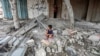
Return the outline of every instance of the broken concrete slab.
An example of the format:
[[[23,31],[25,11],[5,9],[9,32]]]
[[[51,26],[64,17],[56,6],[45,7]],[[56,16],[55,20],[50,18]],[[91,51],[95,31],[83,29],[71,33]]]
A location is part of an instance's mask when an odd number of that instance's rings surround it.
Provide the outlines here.
[[[100,41],[100,34],[95,34],[97,35],[91,35],[88,39],[94,42],[95,41]]]
[[[68,47],[67,46],[66,51],[69,56],[78,56],[76,50],[74,48]]]
[[[9,36],[5,37],[2,41],[1,39],[0,44],[2,44],[6,42],[11,36]]]
[[[13,52],[9,53],[9,55],[8,56],[24,56],[26,51],[28,47],[29,46],[24,46],[26,45],[25,41],[26,42],[28,38],[25,38],[22,42],[18,47],[19,48],[16,48]],[[16,55],[16,54],[17,54],[18,55]]]
[[[29,22],[24,26],[14,33],[13,35],[20,34],[18,35],[22,35],[37,25],[38,24],[34,22],[37,20],[31,20],[33,21]]]
[[[45,18],[47,17],[43,14],[40,15],[36,18],[40,21],[47,19]]]
[[[50,53],[51,51],[50,47],[48,47],[45,49],[47,50],[45,51]]]
[[[62,32],[62,35],[72,35],[78,32],[76,30],[66,29]]]
[[[41,20],[42,20],[46,18],[45,15],[42,14],[36,18],[32,20],[30,21],[32,22],[27,22],[27,24],[25,25],[12,35],[18,34],[17,33],[21,35],[27,32],[37,25],[36,21],[39,21],[37,22],[43,25],[41,22]]]
[[[25,43],[30,47],[34,46],[34,40],[32,39],[29,40]]]
[[[12,38],[16,36],[20,36],[24,34],[37,25],[35,22],[37,20],[31,20],[33,21],[29,22],[24,26],[14,33],[12,35],[8,40],[7,38],[7,41],[0,46],[0,48],[1,48],[7,44]]]
[[[62,45],[60,40],[57,40],[56,43],[58,48],[57,50],[58,54],[60,52],[62,52]]]
[[[13,36],[19,36],[24,34],[30,30],[38,24],[34,22],[37,20],[31,20],[33,21],[29,22],[17,31],[11,35],[14,35],[8,39],[6,42],[6,43],[3,44],[3,46],[9,41],[13,38]],[[41,17],[40,16],[40,18],[41,18]],[[44,17],[43,16],[43,18],[44,18]]]
[[[39,49],[35,51],[35,56],[46,56],[46,51],[42,48]]]
[[[100,26],[97,25],[97,24],[89,22],[76,22],[75,25],[75,27],[79,27],[85,29],[89,29],[100,30]]]

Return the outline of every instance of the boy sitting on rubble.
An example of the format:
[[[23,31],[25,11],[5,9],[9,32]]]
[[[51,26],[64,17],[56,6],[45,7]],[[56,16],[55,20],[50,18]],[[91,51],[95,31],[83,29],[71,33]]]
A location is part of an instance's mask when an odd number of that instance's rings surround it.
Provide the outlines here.
[[[52,40],[54,39],[52,39],[54,34],[53,35],[52,25],[48,25],[48,28],[46,30],[46,35],[45,33],[46,39],[47,40],[42,40],[41,42],[47,46],[52,45],[50,44],[54,42]]]
[[[48,25],[48,28],[46,30],[46,35],[48,41],[49,38],[53,38],[53,34],[52,25]]]

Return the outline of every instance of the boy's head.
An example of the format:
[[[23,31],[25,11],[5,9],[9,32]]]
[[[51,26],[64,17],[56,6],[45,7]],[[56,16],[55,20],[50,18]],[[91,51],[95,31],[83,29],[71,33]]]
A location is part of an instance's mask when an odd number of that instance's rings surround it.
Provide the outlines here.
[[[48,28],[51,29],[52,29],[52,25],[48,25]]]

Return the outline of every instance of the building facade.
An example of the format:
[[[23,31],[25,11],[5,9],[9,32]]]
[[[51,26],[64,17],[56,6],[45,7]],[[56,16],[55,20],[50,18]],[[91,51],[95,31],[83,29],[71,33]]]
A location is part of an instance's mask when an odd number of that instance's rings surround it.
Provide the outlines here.
[[[43,13],[45,15],[51,18],[56,18],[65,19],[69,19],[66,6],[63,0],[17,0],[17,7],[18,15],[19,19],[32,19],[39,16],[39,15]],[[80,19],[89,21],[93,21],[97,22],[100,21],[99,17],[100,19],[100,1],[98,0],[71,0],[71,3],[73,8],[74,14],[74,18],[80,20]],[[8,19],[12,19],[12,15],[10,9],[10,5],[8,0],[1,0],[2,6],[4,13],[4,18]]]

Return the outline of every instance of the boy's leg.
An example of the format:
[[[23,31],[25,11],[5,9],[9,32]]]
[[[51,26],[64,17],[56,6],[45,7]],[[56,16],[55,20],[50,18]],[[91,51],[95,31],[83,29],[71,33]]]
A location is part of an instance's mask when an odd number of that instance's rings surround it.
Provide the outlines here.
[[[46,38],[48,41],[49,38],[53,38],[53,34],[46,34]]]
[[[53,35],[51,34],[50,33],[49,38],[53,38]]]

